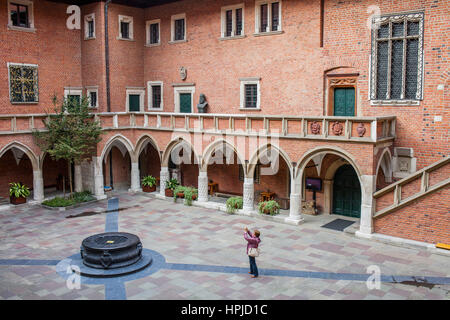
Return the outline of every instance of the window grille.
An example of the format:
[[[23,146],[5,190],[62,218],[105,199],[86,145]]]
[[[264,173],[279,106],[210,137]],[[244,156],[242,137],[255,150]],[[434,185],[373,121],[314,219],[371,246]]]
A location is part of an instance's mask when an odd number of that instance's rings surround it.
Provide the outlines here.
[[[371,86],[370,100],[376,100],[388,102],[419,100],[422,99],[423,49],[423,13],[415,13],[413,14],[395,15],[385,16],[373,19],[372,47]]]
[[[10,101],[14,103],[33,102],[38,102],[38,71],[37,66],[13,65],[9,65],[10,94]]]

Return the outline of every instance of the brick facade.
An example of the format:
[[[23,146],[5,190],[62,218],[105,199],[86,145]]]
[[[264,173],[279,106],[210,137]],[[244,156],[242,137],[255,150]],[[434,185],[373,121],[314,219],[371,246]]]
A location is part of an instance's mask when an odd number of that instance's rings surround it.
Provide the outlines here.
[[[390,185],[379,165],[387,149],[392,156],[396,147],[413,148],[418,170],[450,154],[448,139],[449,126],[448,51],[449,41],[447,35],[450,1],[345,1],[331,0],[323,1],[323,20],[321,20],[321,0],[281,0],[281,32],[262,36],[255,34],[255,0],[243,0],[244,36],[227,40],[221,39],[221,7],[236,4],[232,1],[184,0],[145,9],[111,3],[108,10],[108,38],[111,112],[127,112],[127,90],[144,90],[144,102],[140,111],[175,112],[175,92],[180,84],[194,87],[192,111],[196,112],[200,94],[205,94],[208,102],[208,113],[267,116],[333,116],[332,81],[345,79],[355,90],[355,119],[349,131],[350,137],[357,136],[358,118],[368,117],[395,116],[395,139],[364,143],[342,140],[279,138],[277,145],[290,161],[280,161],[280,169],[275,176],[261,176],[260,184],[254,184],[255,194],[269,189],[282,198],[289,198],[292,189],[291,172],[304,168],[303,176],[332,180],[331,172],[336,169],[338,160],[352,164],[362,182],[362,176],[374,177],[373,191]],[[92,112],[107,113],[107,86],[105,56],[104,2],[95,2],[81,6],[81,30],[67,30],[66,25],[66,4],[40,0],[34,0],[34,32],[11,30],[5,22],[0,28],[1,47],[0,54],[0,115],[38,114],[46,112],[51,107],[53,94],[62,97],[65,88],[80,88],[85,95],[88,88],[96,88],[98,92],[98,109]],[[369,99],[371,31],[368,25],[374,4],[384,14],[420,11],[424,13],[423,51],[424,55],[423,99],[416,105],[407,106],[389,105],[372,105]],[[158,176],[162,166],[160,158],[169,151],[180,131],[132,129],[128,116],[102,116],[103,128],[117,127],[122,129],[106,130],[97,148],[97,157],[101,157],[112,138],[119,134],[128,151],[124,157],[116,146],[112,148],[114,185],[129,188],[132,162],[139,161],[141,177],[147,174]],[[41,163],[43,156],[29,134],[8,134],[12,119],[0,118],[0,153],[1,196],[6,194],[8,182],[22,179],[19,169],[33,170],[32,162]],[[39,103],[13,104],[9,101],[8,62],[38,64],[39,82]],[[220,193],[243,194],[243,181],[239,179],[239,166],[210,164],[207,168],[209,179],[219,183]],[[261,93],[260,110],[240,109],[240,81],[249,78],[258,79]],[[28,164],[20,162],[17,170],[7,170],[15,162],[6,146],[15,140],[33,151],[35,158]],[[255,145],[249,137],[231,136],[232,143],[244,160],[250,161],[265,141]],[[186,15],[186,42],[171,43],[171,16],[182,13]],[[149,110],[147,81],[162,81],[163,110]],[[300,131],[306,126],[306,135],[313,135],[310,123],[274,121],[268,124],[270,132]],[[186,134],[198,157],[205,156],[206,149],[220,138],[216,133],[204,131],[200,143],[195,145],[193,133]],[[393,223],[406,214],[404,208],[377,221],[375,232],[393,233]],[[146,46],[146,21],[160,19],[160,45]],[[184,184],[198,186],[199,165],[181,165],[181,178]],[[133,17],[133,40],[119,40],[119,15]],[[67,165],[50,166],[44,160],[44,186],[50,185],[62,171],[67,170]],[[84,15],[95,13],[95,39],[85,40]],[[229,119],[204,118],[204,128],[230,129]],[[329,211],[330,195],[323,190],[317,193],[317,204],[321,212]],[[157,146],[139,154],[135,149],[146,134]],[[380,121],[375,128],[365,123],[366,137],[382,136],[384,123]],[[137,127],[156,125],[157,119],[137,115],[133,118]],[[26,130],[30,124],[30,118],[14,118],[15,131]],[[248,130],[248,119],[236,117],[233,121],[233,129]],[[104,185],[109,185],[109,160],[101,159]],[[251,119],[251,130],[265,130],[265,119]],[[402,190],[404,198],[416,192],[420,185],[410,184]],[[7,21],[7,0],[0,3],[0,21]],[[317,171],[311,157],[327,153],[321,161],[321,173]],[[395,234],[425,241],[435,241],[430,236],[411,236],[406,232]],[[421,203],[406,207],[420,214],[427,197]],[[183,118],[174,118],[174,128],[181,129],[186,125]],[[170,127],[171,118],[161,118],[160,127]],[[180,66],[187,69],[187,79],[180,79]],[[311,200],[311,193],[301,190],[303,200]],[[375,211],[384,206],[383,197],[377,200]],[[398,228],[407,230],[413,225],[395,223]],[[440,203],[435,211],[448,208],[448,204]],[[333,124],[330,120],[326,128],[332,136]],[[41,119],[35,118],[34,127],[42,127]],[[94,163],[84,164],[92,172]],[[441,222],[430,228],[442,228]],[[34,181],[25,181],[30,187]],[[42,169],[38,163],[34,170]]]

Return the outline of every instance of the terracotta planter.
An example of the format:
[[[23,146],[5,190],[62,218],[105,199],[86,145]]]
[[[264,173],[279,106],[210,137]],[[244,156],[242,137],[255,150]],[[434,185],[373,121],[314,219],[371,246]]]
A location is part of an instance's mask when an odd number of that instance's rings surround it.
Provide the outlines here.
[[[147,186],[143,186],[143,192],[152,192],[156,191],[156,186],[151,186],[153,187]]]
[[[198,195],[194,194],[192,196],[192,200],[196,200],[197,196]]]
[[[180,192],[178,193],[177,194],[177,198],[184,198],[184,193]]]
[[[172,189],[165,189],[165,196],[168,197],[173,197],[174,194]]]
[[[22,204],[26,203],[26,199],[25,197],[21,197],[17,198],[14,196],[10,196],[10,203],[16,205]]]

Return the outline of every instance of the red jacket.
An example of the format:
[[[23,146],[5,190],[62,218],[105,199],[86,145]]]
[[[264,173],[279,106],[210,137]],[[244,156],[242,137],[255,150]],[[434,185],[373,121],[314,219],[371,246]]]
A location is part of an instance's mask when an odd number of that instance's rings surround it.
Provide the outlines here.
[[[247,240],[247,253],[248,255],[249,248],[258,248],[258,246],[261,241],[259,237],[255,237],[251,235],[250,231],[247,231],[244,235],[245,240]]]

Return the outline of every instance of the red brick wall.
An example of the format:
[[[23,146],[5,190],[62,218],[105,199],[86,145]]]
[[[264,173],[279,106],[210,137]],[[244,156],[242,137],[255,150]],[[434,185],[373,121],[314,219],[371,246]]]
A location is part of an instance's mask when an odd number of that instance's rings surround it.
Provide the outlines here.
[[[436,243],[440,242],[450,244],[450,209],[448,205],[448,200],[450,196],[450,188],[448,187],[439,191],[413,202],[407,206],[384,216],[374,219],[374,232],[404,238],[431,243]]]
[[[417,167],[419,169],[431,164],[446,155],[450,154],[450,147],[448,143],[449,117],[448,106],[450,105],[449,82],[448,75],[445,70],[448,69],[449,51],[444,49],[449,47],[450,43],[445,31],[449,26],[449,22],[445,17],[449,15],[450,1],[375,1],[371,0],[353,1],[332,0],[325,2],[324,61],[327,68],[339,66],[351,66],[356,68],[359,74],[358,81],[359,94],[358,103],[361,107],[362,115],[369,116],[395,115],[397,119],[397,137],[395,141],[395,146],[410,147],[414,149],[415,156],[418,158]],[[379,6],[382,14],[419,10],[424,10],[425,14],[424,22],[424,55],[425,59],[424,86],[424,99],[419,106],[371,106],[368,100],[369,64],[369,57],[371,46],[370,33],[366,25],[369,15],[366,11],[370,5]],[[442,116],[443,120],[439,122],[434,122],[434,116]],[[445,85],[445,90],[438,90],[438,85]]]
[[[147,148],[142,151],[139,159],[140,167],[140,176],[143,177],[148,175],[152,175],[154,177],[159,177],[160,175],[161,168],[159,154],[158,156],[157,150],[150,145],[148,145]]]
[[[30,190],[33,189],[33,170],[32,165],[30,159],[24,154],[18,165],[13,155],[12,151],[7,151],[0,159],[0,197],[9,198],[9,183],[16,182],[20,182],[26,185]]]
[[[38,0],[34,2],[34,18],[35,32],[27,32],[7,29],[8,16],[7,1],[0,1],[0,44],[0,114],[13,114],[42,113],[52,107],[52,98],[54,94],[61,98],[64,93],[64,87],[81,87],[82,83],[81,76],[81,53],[80,30],[68,30],[66,26],[66,12],[67,4],[60,4],[53,2]],[[37,64],[39,81],[39,103],[33,104],[11,104],[9,98],[9,90],[7,62],[16,63]]]
[[[322,67],[320,63],[319,32],[319,1],[283,1],[283,34],[263,37],[253,37],[255,8],[253,0],[244,0],[239,3],[245,3],[244,14],[244,30],[246,38],[237,40],[221,41],[221,6],[236,4],[234,1],[187,0],[171,4],[145,9],[145,20],[161,19],[161,45],[156,47],[147,47],[144,51],[145,72],[144,81],[155,81],[160,80],[164,82],[164,111],[173,111],[174,99],[172,83],[180,83],[179,67],[184,66],[187,70],[187,82],[194,82],[196,87],[194,105],[198,103],[200,92],[205,94],[209,104],[209,112],[220,113],[242,113],[250,111],[239,111],[239,97],[240,83],[239,78],[248,77],[261,77],[261,109],[264,114],[290,114],[303,115],[322,114]],[[171,15],[186,13],[187,31],[187,43],[169,44],[171,28]]]

